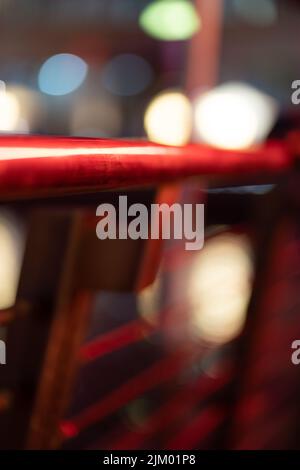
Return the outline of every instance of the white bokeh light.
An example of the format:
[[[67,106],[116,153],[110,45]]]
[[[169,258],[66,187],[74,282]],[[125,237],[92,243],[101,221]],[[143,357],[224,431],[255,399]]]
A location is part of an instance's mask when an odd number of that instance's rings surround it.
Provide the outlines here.
[[[251,294],[252,265],[250,244],[246,236],[231,234],[220,234],[207,241],[205,247],[197,256],[191,274],[188,293],[189,300],[191,307],[193,332],[206,341],[216,343],[223,343],[229,341],[239,334],[244,324],[247,306]]]
[[[235,82],[222,85],[202,94],[196,99],[194,104],[195,114],[195,128],[197,137],[206,143],[220,148],[229,149],[242,149],[263,141],[273,126],[277,116],[277,106],[274,99],[250,86],[243,83]]]
[[[15,219],[5,212],[0,212],[0,257],[1,261],[0,266],[0,309],[4,309],[12,306],[15,301],[19,277],[22,257],[24,240],[21,228]]]
[[[190,102],[186,96],[180,91],[169,90],[157,95],[150,103],[146,111],[144,119],[144,126],[150,140],[159,143],[169,145],[183,145],[187,143],[191,136],[192,124],[192,110]]]
[[[9,132],[13,131],[17,129],[20,117],[20,108],[19,103],[16,97],[13,93],[7,91],[4,81],[0,81],[0,131]]]

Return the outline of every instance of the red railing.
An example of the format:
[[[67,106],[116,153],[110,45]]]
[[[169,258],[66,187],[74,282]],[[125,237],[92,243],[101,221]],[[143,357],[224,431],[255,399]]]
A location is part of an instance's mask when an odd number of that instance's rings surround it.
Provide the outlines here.
[[[222,150],[198,144],[191,144],[184,147],[169,147],[142,141],[135,141],[33,136],[2,136],[0,140],[0,196],[3,198],[48,195],[46,196],[62,195],[146,185],[156,185],[161,182],[198,175],[208,176],[233,175],[231,176],[264,174],[271,175],[281,173],[291,167],[292,159],[290,153],[284,142],[271,142],[249,150],[237,151]]]

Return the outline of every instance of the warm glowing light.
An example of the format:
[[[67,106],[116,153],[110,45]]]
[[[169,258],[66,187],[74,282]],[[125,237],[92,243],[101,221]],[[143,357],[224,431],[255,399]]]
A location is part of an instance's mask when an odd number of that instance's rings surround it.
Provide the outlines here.
[[[139,314],[143,317],[145,321],[152,324],[157,322],[158,313],[160,309],[161,301],[161,292],[162,286],[161,279],[161,275],[159,274],[153,283],[138,293],[137,298],[137,302]]]
[[[151,36],[157,39],[170,41],[175,40],[185,40],[190,38],[200,27],[201,23],[194,6],[189,0],[157,0],[156,1],[148,5],[143,11],[140,17],[140,25],[145,32]]]
[[[198,333],[201,338],[209,342],[222,343],[229,341],[240,333],[245,320],[246,310],[250,295],[251,289],[252,264],[250,247],[247,239],[241,235],[223,234],[215,237],[206,242],[205,248],[198,255],[191,276],[188,293],[191,306],[193,331]]]
[[[19,121],[20,115],[20,109],[18,101],[16,97],[13,93],[7,91],[4,82],[0,81],[0,131],[13,131],[17,129]]]
[[[22,245],[20,235],[18,232],[15,222],[12,218],[1,212],[0,217],[0,296],[0,309],[8,308],[14,304],[15,300],[19,275],[20,269],[21,253]]]
[[[14,130],[19,133],[26,133],[30,132],[30,130],[39,128],[41,123],[45,117],[46,112],[46,108],[43,97],[38,91],[35,91],[23,85],[17,84],[8,86],[7,90],[14,95],[18,102],[20,110],[20,117],[17,125]]]
[[[187,143],[190,138],[192,126],[192,114],[191,105],[188,99],[183,93],[176,91],[166,91],[153,99],[146,111],[144,119],[144,126],[150,140],[159,143],[169,145],[183,145]]]
[[[151,82],[153,75],[152,69],[146,60],[139,56],[132,54],[122,54],[115,57],[104,67],[102,81],[107,90],[114,94],[122,96],[130,96],[135,95],[143,91]]]
[[[252,87],[242,83],[235,82],[222,85],[200,96],[195,102],[195,126],[198,137],[205,142],[216,147],[228,149],[240,149],[248,147],[265,139],[273,126],[277,115],[277,106],[275,100]]]
[[[53,56],[46,60],[39,71],[38,82],[40,90],[45,93],[51,95],[56,95],[58,96],[70,93],[77,89],[83,82],[87,74],[88,67],[85,61],[76,55],[66,53],[62,53]]]

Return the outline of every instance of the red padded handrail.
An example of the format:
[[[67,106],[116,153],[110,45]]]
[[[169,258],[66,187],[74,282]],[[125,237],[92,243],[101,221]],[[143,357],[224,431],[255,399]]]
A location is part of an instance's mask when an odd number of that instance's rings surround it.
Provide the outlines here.
[[[243,175],[278,174],[288,169],[291,165],[291,157],[283,142],[271,142],[259,147],[243,151],[226,151],[198,144],[191,144],[184,147],[169,147],[143,141],[107,140],[102,139],[32,136],[0,136],[0,199],[26,197],[62,195],[146,185],[153,185],[160,182],[183,178],[194,175],[230,175],[234,176]]]

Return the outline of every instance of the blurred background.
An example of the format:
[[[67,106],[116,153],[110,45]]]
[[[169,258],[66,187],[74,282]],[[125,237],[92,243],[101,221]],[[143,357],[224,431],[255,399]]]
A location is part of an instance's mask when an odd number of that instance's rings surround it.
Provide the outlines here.
[[[133,202],[172,198],[187,202],[206,203],[206,243],[202,252],[190,254],[179,241],[168,242],[155,253],[159,261],[154,279],[136,290],[134,274],[140,266],[140,246],[109,245],[95,259],[87,257],[88,272],[95,270],[96,284],[72,273],[64,274],[61,264],[70,241],[70,217],[80,214],[87,233],[95,228],[93,215],[101,197],[87,201],[78,199],[66,208],[65,200],[41,206],[31,201],[0,205],[0,333],[12,350],[6,366],[1,366],[0,421],[1,447],[89,449],[299,448],[298,428],[300,375],[290,359],[292,341],[300,336],[300,323],[298,306],[300,242],[296,217],[299,201],[291,197],[291,185],[268,177],[257,181],[234,178],[224,181],[198,181],[173,188],[144,188],[129,193]],[[144,138],[166,145],[183,145],[195,141],[231,151],[249,148],[274,138],[282,139],[300,124],[299,108],[291,102],[292,82],[300,78],[300,1],[290,0],[54,0],[0,0],[0,132],[4,134],[32,134],[108,138]],[[74,321],[70,323],[59,320],[63,315],[57,305],[61,286],[54,282],[65,276],[76,280],[69,302]],[[96,269],[104,255],[104,280]],[[114,201],[115,194],[107,193],[103,200]]]
[[[249,114],[260,105],[260,124],[264,119],[264,135],[251,135],[252,139],[263,139],[273,123],[275,109],[285,113],[291,110],[291,84],[299,72],[299,44],[297,38],[299,19],[299,3],[295,0],[255,0],[175,1],[121,0],[71,0],[45,2],[31,0],[25,4],[17,0],[1,0],[1,41],[0,50],[2,87],[0,127],[2,132],[40,133],[103,137],[145,137],[172,144],[172,133],[176,143],[202,139],[217,144],[221,137],[212,133],[208,117],[219,104],[219,100],[243,97],[250,100],[244,110],[245,127],[250,118]],[[203,98],[203,93],[226,83],[226,88],[218,88]],[[248,145],[251,141],[248,135],[248,141],[237,143],[228,142],[227,145]],[[204,113],[207,122],[204,130],[201,117]],[[238,126],[240,116],[230,116]],[[225,118],[220,114],[218,122]],[[173,114],[172,109],[181,110]]]

